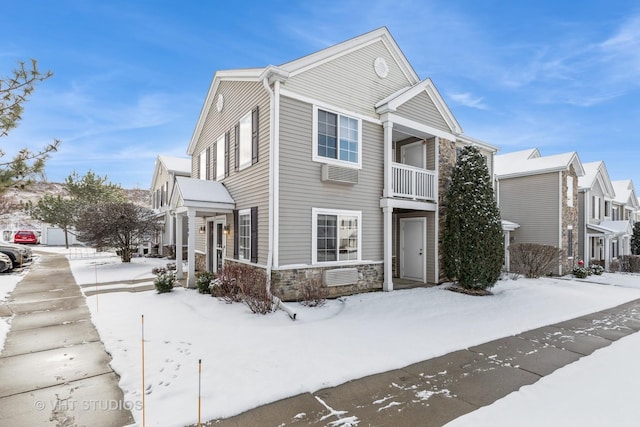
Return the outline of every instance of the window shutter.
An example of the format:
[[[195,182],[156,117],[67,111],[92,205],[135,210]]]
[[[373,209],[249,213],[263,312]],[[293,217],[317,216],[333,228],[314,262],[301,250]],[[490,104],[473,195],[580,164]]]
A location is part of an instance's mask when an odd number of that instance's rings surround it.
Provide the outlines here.
[[[213,148],[211,155],[212,159],[212,175],[214,180],[217,180],[217,143]]]
[[[239,167],[239,149],[240,129],[239,124],[238,122],[235,126],[235,155],[235,171],[238,171]]]
[[[259,124],[259,107],[257,106],[252,112],[252,164],[258,163],[258,156]]]
[[[250,258],[252,263],[258,263],[258,227],[257,223],[258,209],[257,207],[252,207],[251,210],[251,251]]]
[[[210,180],[211,178],[211,169],[210,164],[211,166],[211,152],[210,147],[207,147],[206,152],[206,172],[205,176],[207,180]]]
[[[233,235],[234,247],[234,251],[233,255],[234,259],[239,259],[239,215],[238,210],[233,210]]]
[[[225,177],[229,176],[230,166],[230,133],[228,130],[225,134]]]

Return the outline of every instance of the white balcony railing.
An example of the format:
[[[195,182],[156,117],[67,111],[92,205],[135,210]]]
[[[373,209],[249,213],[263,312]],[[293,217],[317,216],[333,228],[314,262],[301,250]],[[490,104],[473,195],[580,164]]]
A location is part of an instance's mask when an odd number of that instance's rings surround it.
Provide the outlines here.
[[[392,163],[393,187],[393,197],[400,197],[421,200],[435,201],[437,192],[436,191],[437,180],[435,171],[420,168],[404,164]]]

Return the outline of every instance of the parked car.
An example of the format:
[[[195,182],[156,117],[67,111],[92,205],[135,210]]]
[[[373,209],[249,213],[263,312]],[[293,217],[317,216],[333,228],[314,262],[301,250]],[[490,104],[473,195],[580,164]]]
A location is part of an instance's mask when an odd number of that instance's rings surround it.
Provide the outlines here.
[[[0,273],[5,272],[11,271],[13,268],[13,264],[11,258],[6,255],[7,254],[1,253],[0,254]]]
[[[14,234],[13,240],[15,244],[39,244],[38,237],[34,231],[28,230],[19,230]]]
[[[3,253],[8,256],[11,260],[14,268],[22,266],[32,260],[32,249],[24,245],[16,244],[5,242],[0,242],[0,253]]]

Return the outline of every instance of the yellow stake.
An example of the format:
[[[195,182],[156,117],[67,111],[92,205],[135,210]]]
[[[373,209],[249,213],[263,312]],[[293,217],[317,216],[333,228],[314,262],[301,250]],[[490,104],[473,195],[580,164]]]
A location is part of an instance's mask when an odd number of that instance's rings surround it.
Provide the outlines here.
[[[201,425],[201,359],[199,359],[198,366],[198,423],[198,427],[202,426]]]
[[[143,427],[145,426],[145,387],[144,370],[145,372],[144,364],[145,360],[144,353],[144,315],[141,316],[142,336],[142,423]]]

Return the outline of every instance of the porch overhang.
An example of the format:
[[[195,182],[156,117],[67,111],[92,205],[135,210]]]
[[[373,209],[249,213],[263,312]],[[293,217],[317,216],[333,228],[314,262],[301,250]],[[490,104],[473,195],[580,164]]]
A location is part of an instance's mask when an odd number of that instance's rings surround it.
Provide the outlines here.
[[[171,213],[176,217],[176,229],[182,229],[182,222],[185,216],[188,224],[187,261],[188,274],[187,279],[187,287],[195,287],[195,275],[196,217],[203,217],[226,213],[232,213],[235,208],[235,202],[224,185],[220,182],[183,177],[176,177],[175,186],[171,201],[171,206],[175,206]],[[182,250],[176,250],[177,279],[182,279],[183,275],[182,266]],[[176,248],[182,248],[182,233],[176,233]]]
[[[208,216],[218,213],[232,213],[235,208],[235,202],[226,188],[223,184],[217,181],[205,180],[183,177],[177,177],[172,199],[172,205],[176,206],[174,211],[176,215],[183,215],[190,211],[195,211],[195,216]]]
[[[384,197],[380,199],[380,207],[384,209],[385,208],[400,209],[407,209],[425,211],[437,211],[437,204],[432,202],[426,202],[411,200],[392,198],[384,198]]]

